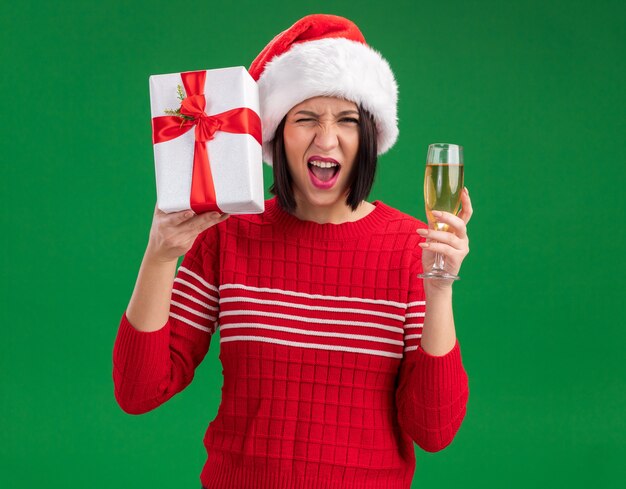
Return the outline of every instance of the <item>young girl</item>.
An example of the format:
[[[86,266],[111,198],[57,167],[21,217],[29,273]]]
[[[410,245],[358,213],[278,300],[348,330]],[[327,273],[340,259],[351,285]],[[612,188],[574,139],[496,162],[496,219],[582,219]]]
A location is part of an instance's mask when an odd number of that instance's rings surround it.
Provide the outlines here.
[[[264,160],[273,166],[274,183],[263,214],[251,215],[181,212],[166,214],[155,208],[149,241],[132,297],[121,319],[113,351],[115,396],[123,411],[137,415],[156,408],[189,385],[218,328],[224,379],[221,404],[203,439],[208,456],[200,476],[204,488],[410,488],[415,468],[414,442],[431,453],[450,445],[464,418],[469,391],[453,320],[451,282],[419,279],[417,275],[433,264],[435,251],[444,253],[447,270],[456,274],[469,249],[466,225],[472,213],[469,195],[464,191],[460,215],[445,213],[437,219],[450,225],[450,232],[433,231],[424,223],[377,200],[366,202],[374,179],[378,156],[388,150],[397,139],[397,84],[385,59],[367,45],[357,26],[345,18],[311,14],[273,38],[248,69],[260,86]],[[176,271],[177,259],[184,254],[181,266]]]

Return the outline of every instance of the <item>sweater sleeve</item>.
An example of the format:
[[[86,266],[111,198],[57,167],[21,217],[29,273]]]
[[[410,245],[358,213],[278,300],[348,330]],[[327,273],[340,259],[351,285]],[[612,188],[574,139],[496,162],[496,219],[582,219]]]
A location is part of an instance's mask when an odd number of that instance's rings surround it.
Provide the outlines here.
[[[213,226],[198,235],[191,248],[185,255],[178,269],[173,283],[168,320],[160,330],[145,332],[135,329],[126,316],[126,310],[122,315],[113,349],[113,376],[115,397],[120,407],[129,414],[141,414],[154,409],[185,388],[192,381],[196,367],[200,364],[208,351],[211,338],[217,327],[219,310],[219,262],[217,226]]]
[[[423,280],[416,276],[422,272],[421,248],[413,254],[413,263],[410,270],[408,302],[404,326],[405,352],[400,366],[396,394],[396,401],[399,425],[417,445],[427,452],[437,452],[448,446],[455,436],[464,418],[469,394],[468,377],[463,365],[458,338],[452,349],[446,354],[439,356],[431,355],[421,348],[421,334],[427,308],[423,286]]]

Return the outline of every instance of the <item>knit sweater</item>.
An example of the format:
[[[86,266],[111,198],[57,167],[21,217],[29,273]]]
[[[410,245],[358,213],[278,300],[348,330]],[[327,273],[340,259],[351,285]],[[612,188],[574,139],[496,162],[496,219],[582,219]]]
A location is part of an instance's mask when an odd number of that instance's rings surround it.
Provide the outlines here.
[[[427,307],[423,290],[420,238],[415,229],[428,225],[377,200],[373,211],[356,221],[336,224],[301,220],[281,209],[276,197],[265,201],[265,212],[254,215],[236,215],[200,233],[175,274],[168,322],[158,331],[142,332],[132,326],[123,312],[113,350],[113,375],[116,401],[125,412],[136,415],[152,410],[183,390],[193,380],[194,372],[207,353],[213,335],[219,330],[219,356],[223,369],[222,399],[215,418],[209,424],[203,439],[208,456],[199,478],[207,489],[340,489],[410,488],[415,468],[414,442],[429,453],[441,450],[452,442],[465,415],[469,389],[458,340],[450,352],[436,357],[421,348],[420,339]]]

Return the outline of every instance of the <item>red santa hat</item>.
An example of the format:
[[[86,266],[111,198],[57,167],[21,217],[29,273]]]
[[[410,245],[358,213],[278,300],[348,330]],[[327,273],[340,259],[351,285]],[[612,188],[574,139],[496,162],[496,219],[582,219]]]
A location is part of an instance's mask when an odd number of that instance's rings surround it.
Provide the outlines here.
[[[317,14],[304,17],[272,39],[251,64],[249,72],[258,83],[263,134],[263,160],[272,166],[272,151],[270,143],[281,120],[296,105],[314,96],[331,96],[340,97],[360,105],[372,115],[376,123],[378,155],[383,154],[392,147],[398,137],[397,116],[397,84],[387,61],[376,51],[367,45],[358,27],[348,19],[334,15]]]

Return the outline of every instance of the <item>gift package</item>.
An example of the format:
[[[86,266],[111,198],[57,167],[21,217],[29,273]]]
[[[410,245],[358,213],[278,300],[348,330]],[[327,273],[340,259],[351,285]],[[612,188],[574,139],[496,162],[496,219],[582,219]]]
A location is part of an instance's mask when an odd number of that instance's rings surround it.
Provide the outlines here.
[[[149,76],[149,81],[158,208],[167,213],[191,209],[197,214],[210,211],[225,212],[231,214],[254,214],[264,212],[264,197],[261,124],[259,109],[258,86],[244,67],[226,68]]]

